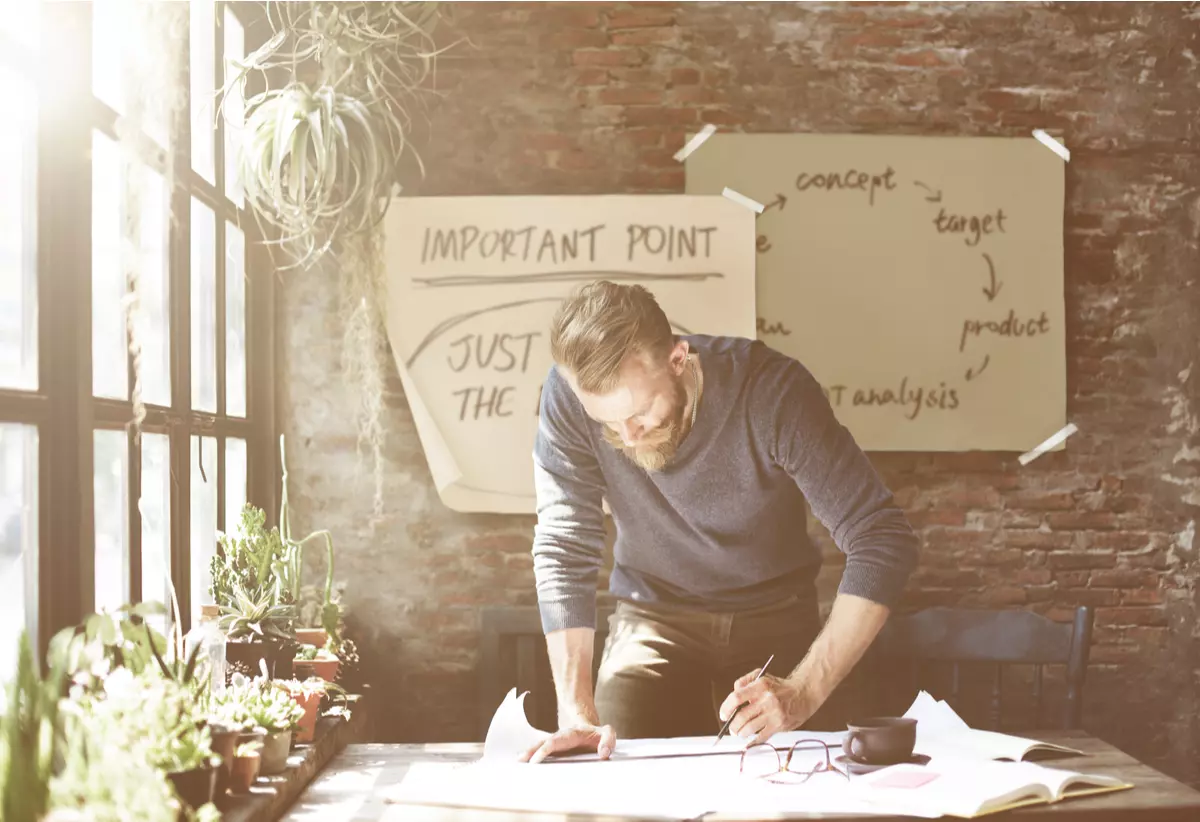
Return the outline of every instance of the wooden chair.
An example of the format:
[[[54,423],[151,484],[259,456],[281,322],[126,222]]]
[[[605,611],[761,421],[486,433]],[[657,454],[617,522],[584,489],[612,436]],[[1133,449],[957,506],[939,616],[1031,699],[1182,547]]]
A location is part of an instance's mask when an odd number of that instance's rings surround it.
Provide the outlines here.
[[[495,606],[482,609],[477,714],[480,741],[485,738],[491,719],[507,692],[515,686],[518,694],[529,691],[524,704],[531,724],[546,731],[558,728],[556,695],[538,608],[534,606]],[[608,618],[614,610],[611,606],[598,606],[592,674],[594,683],[608,631]]]
[[[863,661],[870,686],[895,690],[895,683],[907,681],[911,689],[904,697],[910,701],[938,669],[950,668],[950,685],[946,701],[962,715],[958,706],[963,699],[962,674],[967,667],[992,669],[986,703],[985,724],[992,729],[1001,728],[1002,682],[1005,671],[1020,667],[1031,668],[1031,687],[1034,704],[1032,727],[1043,727],[1044,668],[1059,665],[1064,671],[1064,693],[1058,721],[1053,724],[1066,729],[1081,728],[1083,697],[1094,617],[1091,607],[1077,607],[1072,623],[1059,623],[1027,610],[976,610],[939,607],[891,617]],[[907,679],[897,674],[907,667]],[[935,698],[940,695],[927,687]]]

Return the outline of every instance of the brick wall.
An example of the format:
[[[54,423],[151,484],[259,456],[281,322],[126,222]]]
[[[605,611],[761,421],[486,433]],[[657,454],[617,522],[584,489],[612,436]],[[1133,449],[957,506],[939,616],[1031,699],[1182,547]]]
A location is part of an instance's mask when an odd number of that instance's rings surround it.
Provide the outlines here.
[[[447,96],[432,103],[421,153],[429,172],[414,190],[430,195],[679,192],[685,173],[670,155],[704,122],[732,130],[957,135],[1027,135],[1034,126],[1059,131],[1070,148],[1065,215],[1069,417],[1081,428],[1067,449],[1020,468],[1013,454],[872,454],[923,537],[924,555],[906,603],[1028,607],[1064,619],[1078,603],[1097,606],[1097,627],[1087,695],[1087,728],[1183,779],[1200,780],[1200,634],[1195,523],[1200,506],[1200,289],[1195,279],[1200,261],[1200,87],[1200,14],[1193,5],[1089,4],[487,4],[456,4],[448,34],[470,38],[440,62],[439,87]],[[355,465],[352,398],[341,386],[336,277],[328,271],[287,272],[280,299],[280,421],[288,440],[298,527],[330,527],[338,537],[339,576],[350,580],[348,599],[372,676],[397,702],[380,713],[380,737],[399,740],[472,739],[479,605],[535,602],[529,547],[533,518],[454,514],[437,500],[397,378],[388,384],[387,519],[371,528],[371,478]],[[837,555],[822,536],[831,560],[821,584],[827,598],[838,580]]]

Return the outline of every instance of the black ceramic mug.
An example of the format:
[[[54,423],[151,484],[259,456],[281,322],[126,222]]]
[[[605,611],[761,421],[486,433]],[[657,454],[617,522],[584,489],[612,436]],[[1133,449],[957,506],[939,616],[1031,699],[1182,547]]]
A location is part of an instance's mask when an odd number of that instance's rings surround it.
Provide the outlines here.
[[[843,750],[849,758],[864,763],[882,765],[908,761],[912,758],[916,737],[916,719],[899,717],[872,717],[848,723],[846,736],[843,741]]]

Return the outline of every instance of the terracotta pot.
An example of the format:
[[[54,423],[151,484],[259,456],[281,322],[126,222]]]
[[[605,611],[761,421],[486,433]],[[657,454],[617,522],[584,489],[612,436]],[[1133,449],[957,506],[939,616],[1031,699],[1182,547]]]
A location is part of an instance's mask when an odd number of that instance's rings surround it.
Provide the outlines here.
[[[194,810],[213,800],[218,768],[210,765],[206,765],[187,771],[169,773],[168,777],[173,784],[174,788],[182,803]]]
[[[304,665],[309,665],[314,675],[328,682],[332,682],[336,679],[340,665],[340,659],[335,657],[331,659],[297,660],[295,664],[299,665],[302,661]]]
[[[294,741],[300,744],[311,743],[315,735],[315,727],[318,715],[318,710],[323,694],[318,691],[306,694],[293,694],[293,698],[305,711],[304,716],[300,719],[295,734]]]
[[[322,628],[299,628],[295,631],[298,643],[312,645],[318,648],[323,648],[326,644],[328,640],[328,633]]]
[[[241,740],[243,733],[240,729],[227,728],[216,723],[210,723],[211,745],[213,753],[220,755],[222,761],[218,769],[215,790],[215,795],[219,797],[223,795],[228,787],[232,768],[232,763],[237,745]]]
[[[261,764],[261,757],[259,753],[246,756],[235,756],[232,762],[232,769],[230,781],[230,792],[237,794],[248,793],[259,773]]]

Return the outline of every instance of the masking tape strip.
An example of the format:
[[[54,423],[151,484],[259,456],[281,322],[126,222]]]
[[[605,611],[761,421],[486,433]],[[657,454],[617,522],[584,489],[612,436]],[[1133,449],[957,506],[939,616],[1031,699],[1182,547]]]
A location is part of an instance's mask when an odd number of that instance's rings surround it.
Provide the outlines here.
[[[727,187],[721,192],[725,197],[758,213],[762,213],[765,207],[760,203]]]
[[[1047,451],[1055,447],[1064,441],[1071,435],[1078,431],[1077,426],[1073,423],[1069,423],[1064,427],[1033,449],[1019,457],[1019,461],[1022,465],[1026,465]]]
[[[716,127],[710,124],[705,124],[700,132],[693,136],[691,140],[674,154],[674,159],[681,162],[709,138],[716,131]]]
[[[1061,143],[1043,130],[1039,129],[1034,129],[1032,134],[1037,140],[1060,156],[1065,161],[1070,162],[1070,151]]]

